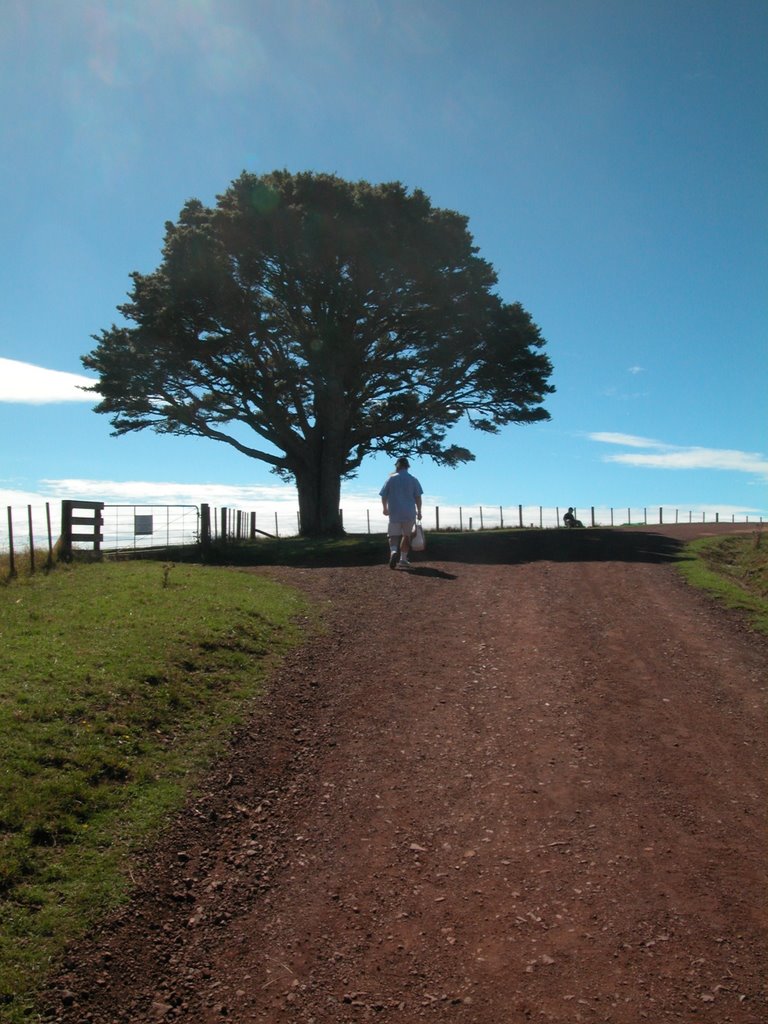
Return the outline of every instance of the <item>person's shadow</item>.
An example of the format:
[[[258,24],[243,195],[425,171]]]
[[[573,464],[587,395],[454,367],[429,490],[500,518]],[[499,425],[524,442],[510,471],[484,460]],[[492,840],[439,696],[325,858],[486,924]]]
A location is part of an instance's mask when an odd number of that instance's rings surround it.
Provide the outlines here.
[[[457,576],[432,567],[410,565],[408,568],[399,570],[408,572],[409,574],[423,577],[438,578],[452,581],[457,579]]]

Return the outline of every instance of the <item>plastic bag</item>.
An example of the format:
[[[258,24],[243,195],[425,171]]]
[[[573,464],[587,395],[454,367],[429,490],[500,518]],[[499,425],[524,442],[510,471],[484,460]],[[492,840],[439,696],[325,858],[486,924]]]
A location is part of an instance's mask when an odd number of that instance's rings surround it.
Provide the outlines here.
[[[412,551],[421,551],[425,550],[426,544],[424,532],[421,524],[417,523],[410,540],[410,546]]]

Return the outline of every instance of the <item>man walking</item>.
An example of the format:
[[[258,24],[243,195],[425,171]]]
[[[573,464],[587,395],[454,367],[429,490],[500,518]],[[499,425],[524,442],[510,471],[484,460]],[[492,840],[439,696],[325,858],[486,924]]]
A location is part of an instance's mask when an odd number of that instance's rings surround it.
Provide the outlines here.
[[[402,457],[397,460],[395,473],[389,477],[380,492],[382,500],[383,515],[390,517],[387,530],[390,550],[389,567],[394,570],[398,562],[399,551],[399,566],[409,567],[408,554],[410,550],[410,538],[415,525],[416,519],[421,520],[422,498],[423,490],[418,480],[408,472],[410,463],[407,458]]]

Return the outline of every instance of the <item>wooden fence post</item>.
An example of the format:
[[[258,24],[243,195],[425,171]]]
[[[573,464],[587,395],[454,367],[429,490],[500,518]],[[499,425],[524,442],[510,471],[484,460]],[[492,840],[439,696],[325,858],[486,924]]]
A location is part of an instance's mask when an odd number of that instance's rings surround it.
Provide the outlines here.
[[[53,550],[52,531],[51,518],[50,503],[46,501],[46,517],[47,525],[48,547],[48,557],[47,568],[51,569],[53,565]]]
[[[523,507],[520,503],[518,507],[519,523],[519,528],[522,529],[523,527]]]
[[[28,506],[28,523],[29,533],[30,555],[30,570],[31,574],[35,574],[35,552],[34,543],[33,522],[32,507],[30,503]]]
[[[9,574],[12,578],[16,576],[15,559],[13,529],[12,510],[11,506],[7,506],[7,513],[9,540]]]
[[[435,529],[439,531],[440,527],[439,508],[437,505],[435,508],[435,517],[436,525]]]
[[[210,506],[206,503],[202,503],[200,509],[200,541],[202,550],[206,550],[210,547],[211,539],[211,525]]]
[[[70,561],[72,556],[72,541],[71,537],[72,529],[72,525],[71,521],[72,515],[72,501],[66,499],[62,501],[61,510],[61,526],[62,548],[62,556],[66,561]]]

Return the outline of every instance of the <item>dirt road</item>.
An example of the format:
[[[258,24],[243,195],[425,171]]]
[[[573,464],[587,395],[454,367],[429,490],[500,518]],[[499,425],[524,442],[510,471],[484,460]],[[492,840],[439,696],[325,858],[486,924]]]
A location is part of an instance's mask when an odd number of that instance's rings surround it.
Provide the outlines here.
[[[652,533],[597,550],[588,530],[570,558],[541,549],[527,561],[431,561],[429,553],[409,572],[379,567],[258,570],[305,590],[327,608],[328,633],[291,656],[274,682],[262,711],[237,738],[233,751],[144,866],[139,892],[127,911],[92,940],[75,949],[51,994],[51,1020],[99,1024],[155,1021],[326,1024],[367,1021],[514,1024],[525,1022],[761,1022],[768,1019],[766,995],[766,642],[738,618],[687,587],[667,560],[671,542]]]

